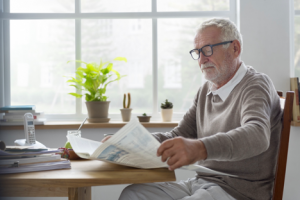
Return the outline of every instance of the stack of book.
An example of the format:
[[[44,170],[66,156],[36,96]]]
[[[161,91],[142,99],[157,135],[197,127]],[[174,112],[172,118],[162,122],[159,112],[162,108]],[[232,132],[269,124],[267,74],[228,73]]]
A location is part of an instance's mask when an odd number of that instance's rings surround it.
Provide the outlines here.
[[[24,118],[24,114],[27,113],[32,113],[34,118],[34,124],[36,125],[45,124],[43,123],[47,120],[44,117],[44,113],[35,111],[35,106],[33,105],[20,105],[18,106],[9,106],[1,107],[0,109],[0,113],[4,113],[3,119],[0,120],[0,125],[23,125]]]
[[[62,150],[58,149],[39,148],[35,148],[31,146],[7,146],[5,150],[0,150],[0,174],[21,173],[27,172],[42,171],[49,170],[62,169],[71,168],[70,160],[62,159],[61,156]]]
[[[290,77],[291,87],[291,91],[294,91],[294,95],[293,108],[293,121],[298,122],[300,122],[300,110],[299,106],[300,102],[300,87],[299,78],[297,77],[292,77],[291,79]]]

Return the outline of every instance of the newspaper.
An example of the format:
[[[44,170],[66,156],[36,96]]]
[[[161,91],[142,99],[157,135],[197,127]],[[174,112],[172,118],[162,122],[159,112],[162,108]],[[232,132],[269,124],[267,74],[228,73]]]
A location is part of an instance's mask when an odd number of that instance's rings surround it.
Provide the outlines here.
[[[75,152],[79,157],[87,159],[100,160],[117,164],[133,167],[147,169],[168,167],[167,163],[161,161],[161,157],[157,157],[156,153],[160,145],[159,141],[156,140],[149,131],[145,128],[140,123],[137,119],[133,119],[128,123],[116,133],[108,140],[104,143],[83,138],[71,135],[68,135],[67,137],[72,147]],[[181,169],[196,171],[204,173],[224,175],[231,175],[209,169],[202,166],[196,165],[191,165],[187,166],[183,166]]]

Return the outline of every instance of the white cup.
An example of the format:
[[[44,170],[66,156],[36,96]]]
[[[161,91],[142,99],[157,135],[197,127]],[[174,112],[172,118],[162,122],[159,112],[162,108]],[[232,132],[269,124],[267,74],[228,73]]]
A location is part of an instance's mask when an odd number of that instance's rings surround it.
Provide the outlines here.
[[[67,133],[68,137],[69,135],[73,135],[76,136],[81,137],[81,130],[68,130]]]

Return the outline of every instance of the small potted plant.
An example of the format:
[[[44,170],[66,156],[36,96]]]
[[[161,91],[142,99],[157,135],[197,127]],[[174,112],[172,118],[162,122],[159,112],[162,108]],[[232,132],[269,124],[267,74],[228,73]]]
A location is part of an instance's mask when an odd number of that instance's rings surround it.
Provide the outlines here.
[[[172,120],[173,110],[173,106],[172,102],[169,102],[167,98],[165,102],[166,103],[161,103],[161,113],[163,122],[171,122]]]
[[[141,116],[136,116],[138,117],[140,122],[150,122],[150,120],[151,116],[147,116],[147,114],[145,113]]]
[[[86,64],[86,68],[82,67],[77,68],[76,73],[76,77],[72,77],[66,82],[73,83],[71,86],[75,87],[75,88],[81,92],[77,93],[68,93],[80,99],[83,95],[81,93],[82,90],[86,92],[85,95],[86,104],[88,112],[88,116],[89,116],[88,120],[90,123],[97,122],[107,122],[111,119],[108,117],[108,113],[109,105],[110,101],[107,101],[107,96],[105,95],[107,86],[109,83],[119,80],[123,77],[117,71],[113,69],[113,63],[109,62],[100,62],[100,64],[92,63],[87,63],[80,60],[76,60],[75,62]],[[113,60],[116,61],[123,61],[127,62],[127,59],[123,57],[118,57]]]
[[[126,106],[126,93],[125,95],[124,93],[123,102],[123,109],[120,109],[122,117],[123,122],[127,122],[130,121],[131,113],[132,109],[130,108],[131,102],[131,97],[130,93],[127,94],[128,96],[128,101]]]

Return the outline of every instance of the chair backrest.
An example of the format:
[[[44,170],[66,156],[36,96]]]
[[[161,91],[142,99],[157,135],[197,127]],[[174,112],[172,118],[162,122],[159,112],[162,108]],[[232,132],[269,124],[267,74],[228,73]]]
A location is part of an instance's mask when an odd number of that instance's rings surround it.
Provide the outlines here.
[[[290,129],[292,118],[292,112],[293,104],[294,92],[290,91],[287,91],[283,111],[282,125],[282,129],[280,139],[280,143],[277,161],[276,171],[275,178],[275,182],[273,190],[273,200],[282,200],[284,187],[285,176],[287,159],[289,143]],[[279,96],[282,96],[282,93],[278,92]]]

